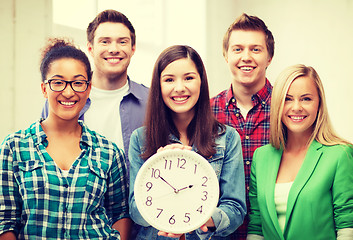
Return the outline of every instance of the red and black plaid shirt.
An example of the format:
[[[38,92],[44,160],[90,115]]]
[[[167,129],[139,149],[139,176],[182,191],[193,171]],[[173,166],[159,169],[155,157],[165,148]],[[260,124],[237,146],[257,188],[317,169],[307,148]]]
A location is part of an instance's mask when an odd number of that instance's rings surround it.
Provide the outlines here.
[[[246,119],[241,115],[239,107],[238,109],[233,93],[232,87],[220,93],[211,99],[211,104],[212,110],[218,121],[225,124],[233,127],[237,130],[241,137],[244,163],[247,208],[249,212],[249,201],[248,194],[252,159],[255,149],[269,143],[270,109],[272,86],[266,78],[265,86],[258,92],[252,96],[253,108],[248,113]],[[238,228],[236,232],[232,234],[232,239],[246,239],[248,221],[248,216],[246,216],[243,224]]]

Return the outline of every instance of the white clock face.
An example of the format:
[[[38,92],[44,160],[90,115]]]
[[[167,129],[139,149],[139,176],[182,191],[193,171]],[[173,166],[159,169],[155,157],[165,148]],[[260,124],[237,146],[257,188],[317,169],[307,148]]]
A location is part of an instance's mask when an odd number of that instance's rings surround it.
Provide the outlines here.
[[[135,200],[139,211],[145,220],[156,229],[176,234],[185,233],[195,230],[205,223],[211,216],[217,206],[219,195],[219,185],[217,177],[212,167],[207,160],[197,153],[188,150],[173,149],[162,151],[153,155],[143,164],[136,177],[134,189]]]

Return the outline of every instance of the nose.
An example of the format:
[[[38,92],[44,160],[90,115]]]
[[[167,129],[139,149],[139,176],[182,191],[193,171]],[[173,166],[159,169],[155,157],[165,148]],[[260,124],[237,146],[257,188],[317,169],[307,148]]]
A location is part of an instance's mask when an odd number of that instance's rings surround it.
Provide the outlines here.
[[[293,103],[292,109],[295,111],[302,111],[302,106],[301,101],[297,100],[296,99]]]
[[[242,61],[251,61],[251,56],[250,51],[249,49],[245,49],[242,53],[241,57]]]
[[[119,45],[116,43],[114,42],[109,45],[109,51],[108,49],[109,53],[115,54],[119,52]]]
[[[62,95],[67,98],[69,98],[75,95],[75,93],[70,84],[67,84],[65,88],[62,92]]]
[[[181,79],[179,79],[175,81],[175,86],[174,90],[177,92],[184,92],[185,90],[185,85],[183,80]]]

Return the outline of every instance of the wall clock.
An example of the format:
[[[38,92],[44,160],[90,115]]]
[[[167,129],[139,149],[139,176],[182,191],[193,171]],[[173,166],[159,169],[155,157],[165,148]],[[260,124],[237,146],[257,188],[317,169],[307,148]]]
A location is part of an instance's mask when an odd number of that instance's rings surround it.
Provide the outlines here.
[[[177,149],[168,149],[155,154],[148,159],[141,167],[135,179],[134,194],[137,207],[142,216],[150,225],[159,230],[177,234],[186,233],[195,230],[204,224],[211,216],[217,206],[219,197],[219,183],[215,171],[207,160],[200,155],[192,151]]]

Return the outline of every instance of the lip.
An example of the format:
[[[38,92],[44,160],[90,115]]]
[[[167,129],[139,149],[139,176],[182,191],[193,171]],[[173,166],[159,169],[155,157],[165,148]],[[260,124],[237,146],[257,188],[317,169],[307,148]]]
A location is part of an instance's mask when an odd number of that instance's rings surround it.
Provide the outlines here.
[[[116,64],[120,63],[123,59],[122,57],[105,57],[107,58],[103,58],[110,64]]]
[[[289,118],[294,122],[301,122],[306,118],[308,117],[305,115],[288,115]]]
[[[58,101],[60,105],[66,108],[71,108],[77,104],[79,102],[77,101],[59,101],[61,100]]]
[[[244,73],[249,73],[253,72],[256,68],[256,66],[244,65],[240,66],[237,66],[239,70],[243,72]]]
[[[182,95],[180,96],[172,96],[171,98],[174,103],[179,104],[183,104],[188,101],[188,99],[191,97],[187,95]]]

